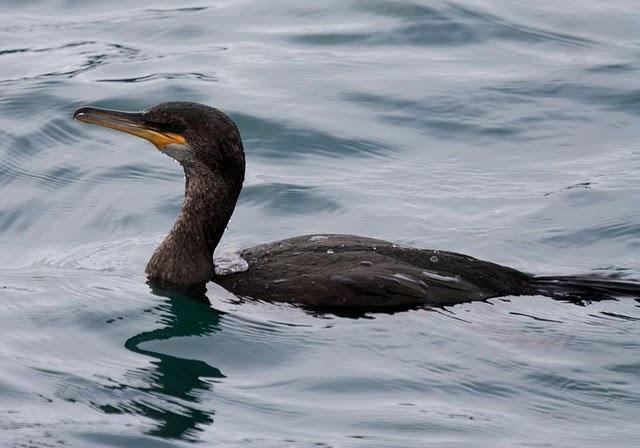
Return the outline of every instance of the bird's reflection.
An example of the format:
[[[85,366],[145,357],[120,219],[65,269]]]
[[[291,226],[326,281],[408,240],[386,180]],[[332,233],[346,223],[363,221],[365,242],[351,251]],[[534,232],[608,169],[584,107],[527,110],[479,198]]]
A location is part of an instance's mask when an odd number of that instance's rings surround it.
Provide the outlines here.
[[[199,431],[204,427],[213,423],[214,410],[205,408],[200,403],[202,395],[211,389],[211,379],[224,378],[220,370],[200,360],[180,358],[144,348],[145,343],[179,337],[210,335],[221,330],[219,325],[222,313],[212,308],[203,291],[179,291],[149,283],[153,294],[167,299],[154,309],[162,315],[164,327],[138,334],[127,340],[124,346],[133,352],[154,358],[150,366],[130,372],[138,384],[141,379],[144,385],[131,387],[143,393],[140,400],[136,399],[127,406],[126,412],[133,412],[155,420],[158,424],[148,433],[159,437],[195,440]],[[110,406],[102,409],[106,412],[124,412]]]

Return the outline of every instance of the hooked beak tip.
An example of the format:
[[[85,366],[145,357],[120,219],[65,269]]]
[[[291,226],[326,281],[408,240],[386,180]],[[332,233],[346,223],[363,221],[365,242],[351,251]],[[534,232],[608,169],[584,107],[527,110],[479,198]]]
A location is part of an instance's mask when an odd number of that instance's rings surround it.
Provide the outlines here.
[[[72,117],[74,120],[83,121],[83,118],[87,116],[88,107],[81,107],[74,112]]]

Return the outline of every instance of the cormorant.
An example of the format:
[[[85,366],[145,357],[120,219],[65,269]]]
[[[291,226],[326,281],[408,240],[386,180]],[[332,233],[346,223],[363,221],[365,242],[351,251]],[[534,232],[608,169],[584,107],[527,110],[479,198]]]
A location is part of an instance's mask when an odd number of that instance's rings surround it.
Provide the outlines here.
[[[376,309],[423,305],[441,306],[508,295],[541,295],[570,300],[595,300],[624,296],[640,296],[640,284],[591,276],[540,277],[457,253],[404,247],[385,241],[352,235],[307,235],[261,245],[243,251],[240,256],[249,263],[246,270],[225,275],[216,275],[213,255],[235,207],[245,175],[245,156],[239,130],[233,121],[219,109],[191,102],[165,102],[142,112],[124,112],[87,107],[80,108],[74,114],[74,119],[126,132],[149,140],[162,152],[179,162],[183,167],[186,180],[184,201],[176,222],[152,256],[146,268],[149,278],[166,284],[186,287],[206,284],[211,279],[239,297],[294,303],[323,308],[343,307]]]

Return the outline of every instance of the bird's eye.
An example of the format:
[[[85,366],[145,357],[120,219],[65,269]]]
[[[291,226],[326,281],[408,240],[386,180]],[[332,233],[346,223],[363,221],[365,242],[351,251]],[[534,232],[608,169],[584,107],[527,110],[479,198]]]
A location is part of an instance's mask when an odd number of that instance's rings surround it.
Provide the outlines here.
[[[173,123],[164,123],[163,128],[168,132],[170,132],[174,134],[182,134],[187,128],[186,126],[181,123],[175,122],[171,122]]]
[[[154,128],[161,131],[168,132],[176,134],[182,134],[186,130],[186,126],[181,123],[177,122],[164,123],[158,122],[150,123]]]
[[[165,125],[165,129],[169,132],[177,134],[181,134],[186,130],[186,126],[181,123],[173,122]]]

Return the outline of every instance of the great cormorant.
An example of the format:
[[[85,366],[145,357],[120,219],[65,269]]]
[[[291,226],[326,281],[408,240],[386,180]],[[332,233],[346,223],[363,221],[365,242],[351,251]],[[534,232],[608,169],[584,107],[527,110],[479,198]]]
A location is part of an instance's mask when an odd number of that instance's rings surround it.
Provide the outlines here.
[[[640,284],[591,276],[540,277],[457,253],[404,247],[386,241],[351,235],[307,235],[257,246],[243,251],[240,256],[248,263],[246,270],[223,275],[216,275],[213,255],[234,209],[244,180],[245,156],[239,130],[233,121],[219,109],[191,102],[165,102],[142,112],[123,112],[87,107],[79,108],[74,115],[75,119],[129,133],[146,139],[182,165],[186,180],[184,202],[176,222],[152,256],[145,270],[149,277],[167,284],[188,287],[214,281],[239,297],[294,303],[323,308],[348,307],[375,309],[422,305],[440,306],[507,295],[542,295],[571,300],[611,298],[617,296],[640,296]]]

